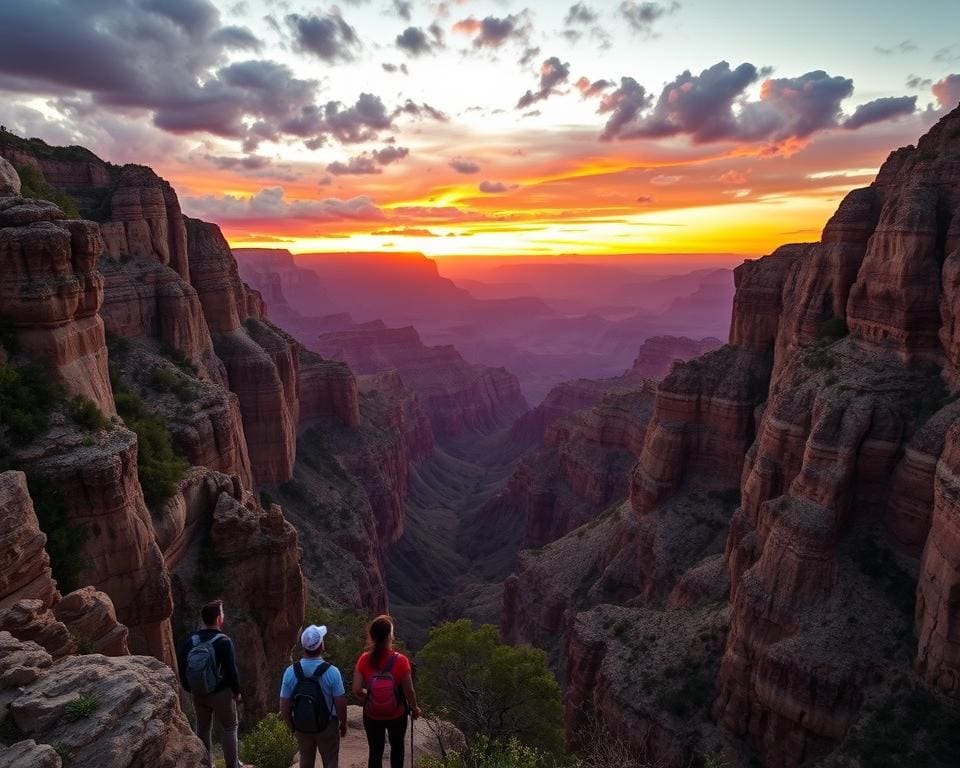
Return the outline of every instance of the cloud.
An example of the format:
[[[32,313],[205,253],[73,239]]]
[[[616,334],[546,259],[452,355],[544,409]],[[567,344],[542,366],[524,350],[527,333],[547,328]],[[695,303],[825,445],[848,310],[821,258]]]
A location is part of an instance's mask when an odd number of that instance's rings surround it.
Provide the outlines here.
[[[851,117],[843,122],[843,127],[849,129],[856,129],[872,124],[889,120],[914,113],[916,109],[917,96],[904,96],[902,97],[889,97],[879,98],[858,106]]]
[[[957,107],[960,102],[960,74],[952,74],[945,77],[933,85],[931,89],[941,108],[945,110],[951,110]]]
[[[537,92],[528,91],[519,100],[516,106],[517,109],[524,109],[541,100],[545,100],[554,92],[556,87],[568,79],[570,72],[570,67],[568,63],[562,63],[558,57],[554,56],[549,58],[542,63],[540,70],[540,86]]]
[[[918,51],[919,47],[911,40],[904,40],[894,46],[888,47],[874,46],[874,51],[879,54],[887,56],[898,54],[903,54]]]
[[[932,58],[933,61],[939,63],[952,63],[960,60],[960,45],[955,44],[950,46],[938,49],[935,53]]]
[[[724,60],[694,76],[688,69],[666,85],[651,108],[652,99],[636,81],[628,77],[622,78],[618,89],[602,97],[598,113],[610,115],[600,139],[661,138],[686,135],[696,144],[723,141],[768,142],[773,146],[805,139],[818,131],[838,127],[843,121],[841,102],[853,93],[853,81],[818,70],[793,78],[769,78],[761,83],[759,100],[750,100],[745,92],[766,72],[746,62],[733,69]],[[878,117],[882,110],[878,103],[853,121],[851,128],[886,118]],[[896,114],[903,114],[905,103],[897,102]]]
[[[392,0],[392,7],[397,16],[404,21],[410,21],[412,17],[412,3],[407,0]]]
[[[370,234],[377,236],[393,236],[416,237],[437,237],[441,236],[426,228],[408,227],[400,227],[400,228],[376,230]]]
[[[748,180],[748,173],[746,173],[734,170],[728,170],[719,176],[718,179],[721,183],[727,184],[740,185],[746,184]]]
[[[359,97],[355,105],[346,108],[339,102],[328,102],[324,109],[324,127],[344,143],[357,143],[374,139],[378,131],[392,129],[392,117],[379,97],[363,92]]]
[[[644,206],[653,204],[655,202],[655,198],[651,196],[642,195],[642,196],[637,197],[635,202],[640,205],[644,205]]]
[[[418,119],[431,119],[440,122],[447,122],[449,119],[447,115],[441,111],[426,103],[417,103],[407,98],[404,104],[398,106],[394,111],[392,116],[409,115]]]
[[[473,161],[458,157],[449,162],[449,166],[458,173],[465,175],[479,173],[482,167],[477,163]]]
[[[390,63],[382,63],[382,69],[389,73],[395,73],[399,71],[406,75],[410,73],[409,72],[406,64],[404,63],[397,65]]]
[[[653,26],[659,19],[672,14],[679,10],[681,4],[675,1],[670,3],[650,2],[638,2],[634,0],[624,0],[619,7],[619,13],[627,22],[632,31],[648,37],[653,34]]]
[[[650,179],[650,184],[657,186],[670,186],[678,183],[683,179],[683,175],[656,175]]]
[[[239,50],[250,50],[255,52],[259,52],[263,49],[263,44],[250,30],[245,27],[233,26],[227,26],[221,28],[212,34],[210,38],[211,42],[221,45],[226,49]]]
[[[517,188],[518,185],[514,184],[509,184],[502,182],[497,182],[485,180],[480,183],[478,187],[479,191],[484,193],[491,194],[503,193]]]
[[[929,78],[923,78],[916,75],[912,74],[907,77],[906,86],[912,89],[923,89],[928,88],[933,85],[933,80]]]
[[[605,90],[613,86],[614,82],[604,79],[597,80],[591,82],[587,77],[580,77],[575,84],[584,99],[602,95]]]
[[[270,159],[262,156],[250,155],[240,157],[224,156],[217,156],[208,154],[204,157],[215,166],[225,170],[259,170],[270,166],[271,162]]]
[[[262,221],[267,223],[279,220],[299,220],[321,223],[345,221],[380,221],[387,217],[368,197],[360,196],[344,200],[336,198],[287,201],[283,187],[264,188],[250,197],[227,195],[184,199],[185,210],[204,219],[221,223],[243,222],[248,224]]]
[[[431,53],[436,49],[443,47],[441,33],[438,26],[431,35],[421,28],[410,26],[396,37],[395,45],[412,56],[418,56]]]
[[[325,15],[316,15],[302,16],[298,14],[291,14],[284,18],[294,34],[294,46],[296,50],[312,54],[329,63],[334,63],[338,60],[351,61],[355,57],[353,52],[361,42],[354,28],[350,25],[336,12]]]
[[[569,27],[576,24],[583,25],[590,25],[594,23],[598,20],[599,16],[597,12],[582,2],[578,2],[570,7],[564,20],[564,24]]]
[[[382,173],[382,168],[406,157],[409,153],[408,148],[388,146],[380,150],[375,150],[371,152],[365,152],[360,155],[350,158],[346,163],[337,160],[327,165],[326,170],[335,176],[346,175],[369,175]]]
[[[530,25],[524,13],[509,15],[501,18],[489,16],[479,20],[472,16],[457,22],[453,26],[453,31],[472,36],[474,48],[498,48],[512,38],[524,41],[528,40]]]

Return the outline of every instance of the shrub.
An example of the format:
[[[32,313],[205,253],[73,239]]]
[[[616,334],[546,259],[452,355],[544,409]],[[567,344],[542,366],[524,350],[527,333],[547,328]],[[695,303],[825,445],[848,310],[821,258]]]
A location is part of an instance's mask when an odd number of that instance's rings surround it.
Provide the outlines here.
[[[152,369],[149,385],[156,391],[173,393],[181,402],[190,402],[196,399],[196,391],[193,385],[181,376],[163,367],[158,366]]]
[[[160,353],[182,370],[195,375],[198,372],[195,366],[182,350],[166,343],[162,343],[160,349]]]
[[[44,367],[34,363],[18,366],[0,363],[0,423],[6,427],[7,436],[14,445],[26,445],[48,429],[50,412],[63,400],[63,391]]]
[[[441,625],[430,630],[428,641],[418,656],[421,672],[418,689],[427,708],[458,726],[472,742],[482,737],[505,743],[512,739],[552,754],[560,754],[562,747],[562,711],[559,685],[547,667],[545,654],[542,650],[521,646],[510,646],[503,643],[496,628],[487,624],[475,630],[467,619]]]
[[[289,768],[297,751],[297,742],[280,716],[275,713],[271,713],[258,723],[256,727],[242,740],[240,747],[240,756],[243,762],[252,764],[259,768]]]
[[[88,528],[71,525],[61,493],[52,485],[33,475],[27,474],[28,487],[40,528],[48,536],[45,548],[49,556],[52,571],[60,591],[65,594],[82,586],[80,577],[91,565],[84,551],[84,546],[89,535]]]
[[[23,165],[16,168],[21,182],[21,195],[26,198],[42,199],[52,202],[61,208],[66,218],[71,219],[79,218],[79,211],[76,201],[67,193],[48,184],[41,170],[33,166]]]
[[[456,752],[448,753],[444,758],[423,757],[418,763],[418,768],[544,768],[555,763],[545,754],[534,748],[523,745],[517,739],[511,739],[504,742],[489,739],[481,736],[471,746],[466,755],[462,756]]]
[[[110,427],[110,422],[99,409],[97,405],[90,399],[82,395],[78,395],[71,399],[68,408],[71,419],[80,427],[86,431],[91,432],[106,430]]]
[[[124,420],[128,427],[136,433],[138,438],[138,474],[146,503],[151,509],[155,509],[177,492],[178,485],[188,467],[187,462],[174,451],[172,438],[164,420],[158,417]]]
[[[80,694],[74,699],[67,703],[64,710],[64,717],[69,722],[75,722],[79,720],[90,716],[98,707],[100,703],[98,698],[94,695]]]

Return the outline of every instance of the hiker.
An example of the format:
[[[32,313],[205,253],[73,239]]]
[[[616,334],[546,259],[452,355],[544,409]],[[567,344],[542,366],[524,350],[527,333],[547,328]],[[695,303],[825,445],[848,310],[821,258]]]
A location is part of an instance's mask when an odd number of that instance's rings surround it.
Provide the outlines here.
[[[363,704],[363,722],[369,746],[368,768],[381,768],[387,735],[391,746],[390,768],[404,768],[404,750],[408,711],[412,719],[417,719],[421,714],[413,684],[412,665],[406,656],[393,650],[394,630],[392,618],[381,614],[369,626],[369,650],[358,658],[353,678],[352,692]]]
[[[344,685],[340,670],[322,658],[325,648],[324,639],[328,631],[325,626],[310,625],[301,633],[302,659],[286,669],[283,676],[280,694],[280,715],[295,734],[298,746],[300,768],[314,768],[318,751],[324,768],[338,768],[340,740],[347,733],[347,709]]]
[[[206,756],[201,765],[205,768],[211,767],[211,730],[214,717],[222,728],[222,743],[226,768],[244,768],[238,760],[238,704],[242,702],[233,641],[222,631],[225,619],[222,600],[215,600],[203,606],[200,616],[203,627],[184,638],[179,648],[178,657],[180,680],[184,689],[191,694],[196,715],[196,732],[206,748]]]

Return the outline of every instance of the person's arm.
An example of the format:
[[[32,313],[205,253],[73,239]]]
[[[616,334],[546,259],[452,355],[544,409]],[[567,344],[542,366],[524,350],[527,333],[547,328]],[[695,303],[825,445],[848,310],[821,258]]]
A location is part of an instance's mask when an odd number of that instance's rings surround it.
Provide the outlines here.
[[[352,683],[352,692],[355,698],[359,700],[363,704],[365,704],[367,693],[363,686],[364,679],[360,669],[360,662],[359,659],[354,671]]]
[[[422,713],[418,705],[416,694],[413,683],[412,675],[408,674],[401,683],[401,687],[411,712],[413,718],[416,719],[420,717]]]
[[[345,695],[333,697],[339,723],[339,728],[341,737],[345,737],[347,733],[347,700]]]
[[[279,706],[280,716],[287,725],[291,732],[295,731],[292,716],[291,698],[280,698],[280,708]]]
[[[232,691],[235,699],[238,703],[241,699],[239,676],[237,667],[233,642],[228,636],[227,638],[217,641],[218,649],[222,654],[221,661],[225,683]]]

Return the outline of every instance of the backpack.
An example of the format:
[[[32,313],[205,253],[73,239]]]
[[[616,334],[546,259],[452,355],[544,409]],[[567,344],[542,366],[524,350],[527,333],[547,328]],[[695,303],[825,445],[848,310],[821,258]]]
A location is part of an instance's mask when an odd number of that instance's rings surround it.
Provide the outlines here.
[[[186,678],[189,684],[190,692],[196,695],[206,695],[214,692],[221,683],[223,679],[222,671],[217,661],[214,643],[225,635],[219,633],[207,641],[195,644],[190,650],[186,659]]]
[[[302,665],[298,660],[293,666],[294,673],[297,681],[292,692],[292,717],[295,731],[302,733],[320,733],[327,728],[331,720],[331,712],[321,687],[321,678],[332,665],[328,662],[324,662],[316,668],[312,674],[308,676],[304,672]]]
[[[398,708],[405,705],[405,698],[392,673],[398,654],[394,653],[381,671],[375,671],[369,682],[365,713],[370,718],[376,720],[385,720],[394,719]]]

